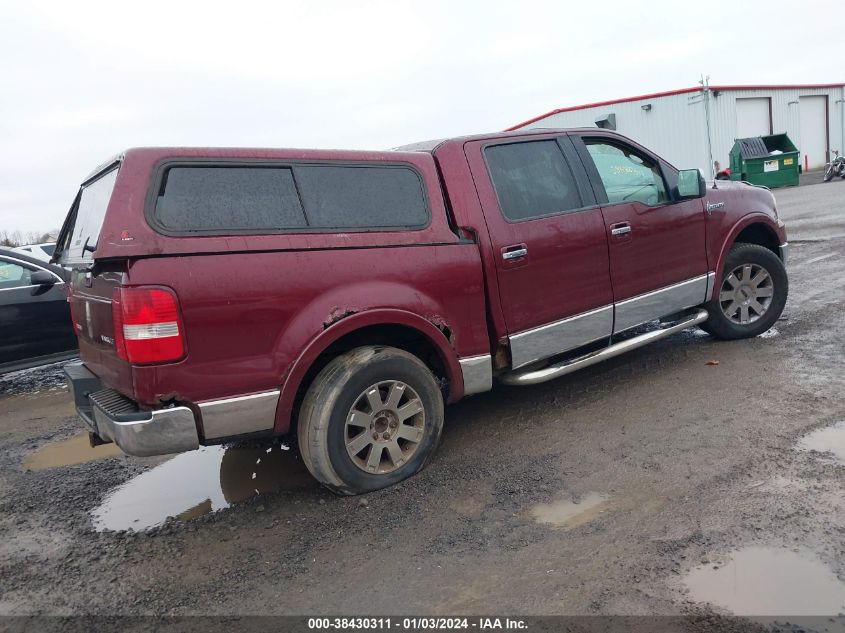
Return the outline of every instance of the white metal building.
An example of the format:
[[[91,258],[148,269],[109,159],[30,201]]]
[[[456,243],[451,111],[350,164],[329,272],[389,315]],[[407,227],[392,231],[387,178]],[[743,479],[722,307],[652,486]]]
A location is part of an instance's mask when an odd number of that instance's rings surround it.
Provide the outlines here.
[[[822,167],[833,149],[845,152],[845,83],[832,84],[743,86],[701,86],[558,109],[528,120],[508,129],[594,127],[600,120],[615,121],[615,129],[654,151],[679,168],[699,168],[706,177],[713,177],[713,161],[718,161],[723,169],[729,166],[729,153],[736,139],[785,132],[799,149],[802,163],[813,169]]]

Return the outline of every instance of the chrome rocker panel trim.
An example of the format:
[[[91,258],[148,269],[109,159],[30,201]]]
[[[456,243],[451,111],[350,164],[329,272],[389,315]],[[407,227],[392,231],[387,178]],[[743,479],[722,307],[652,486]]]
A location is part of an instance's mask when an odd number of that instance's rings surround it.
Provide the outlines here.
[[[615,321],[613,332],[618,333],[648,322],[706,302],[707,298],[706,292],[709,284],[709,273],[650,292],[615,303]]]
[[[267,392],[216,400],[199,403],[204,434],[205,439],[216,439],[251,433],[272,430],[275,424],[276,410],[280,394],[279,389]]]
[[[492,389],[492,358],[490,354],[483,354],[459,359],[459,363],[463,374],[464,390],[464,395],[466,396],[484,392]]]
[[[785,242],[779,246],[779,251],[780,257],[785,267],[787,265],[789,257],[789,242]]]
[[[560,362],[540,369],[517,372],[510,372],[499,377],[500,381],[506,384],[519,386],[535,384],[545,382],[573,372],[643,346],[703,322],[708,319],[708,311],[699,308],[695,313],[680,322],[665,328],[648,332],[580,357]]]
[[[608,305],[518,333],[509,337],[511,352],[512,367],[515,369],[532,363],[544,358],[568,351],[611,335],[613,327],[614,311],[613,305]]]
[[[715,272],[709,272],[707,275],[707,283],[705,295],[705,302],[709,301],[712,297],[714,291],[715,285],[715,280],[716,276]]]

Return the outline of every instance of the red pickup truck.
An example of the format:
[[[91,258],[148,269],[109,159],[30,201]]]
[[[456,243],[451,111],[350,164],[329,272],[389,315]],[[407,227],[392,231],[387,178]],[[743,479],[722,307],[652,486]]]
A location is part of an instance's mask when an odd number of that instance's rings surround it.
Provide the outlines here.
[[[99,168],[82,184],[63,228],[55,258],[73,270],[69,296],[82,362],[66,369],[77,409],[91,430],[93,442],[114,441],[128,454],[147,455],[187,451],[203,445],[296,433],[303,459],[315,477],[337,493],[356,494],[388,486],[417,472],[435,450],[443,426],[444,404],[491,389],[495,380],[515,386],[546,381],[695,325],[724,340],[756,336],[778,319],[787,297],[786,236],[768,189],[732,181],[707,185],[696,170],[678,171],[652,152],[609,130],[585,129],[502,133],[428,142],[387,151],[161,148],[130,149]]]

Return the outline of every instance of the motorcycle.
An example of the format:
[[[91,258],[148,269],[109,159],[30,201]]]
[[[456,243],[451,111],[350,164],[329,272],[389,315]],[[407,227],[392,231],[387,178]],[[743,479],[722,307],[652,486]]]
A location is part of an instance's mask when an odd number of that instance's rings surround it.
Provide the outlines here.
[[[827,182],[838,176],[845,179],[845,157],[839,155],[839,150],[832,150],[834,157],[825,167],[825,173],[823,178],[824,182]]]

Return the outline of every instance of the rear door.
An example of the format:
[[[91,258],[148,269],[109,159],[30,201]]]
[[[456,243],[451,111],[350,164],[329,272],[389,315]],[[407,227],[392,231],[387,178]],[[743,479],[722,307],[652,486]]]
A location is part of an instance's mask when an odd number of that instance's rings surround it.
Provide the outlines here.
[[[708,267],[705,246],[705,220],[702,199],[673,201],[665,170],[672,169],[646,151],[615,136],[591,135],[573,135],[573,141],[591,178],[596,196],[600,203],[609,242],[610,269],[615,307],[614,332],[619,332],[702,303],[706,297]]]
[[[570,140],[564,134],[518,140],[472,141],[465,148],[492,241],[502,307],[509,335],[513,368],[520,367],[540,359],[609,337],[612,329],[612,303],[606,233],[602,216]]]

